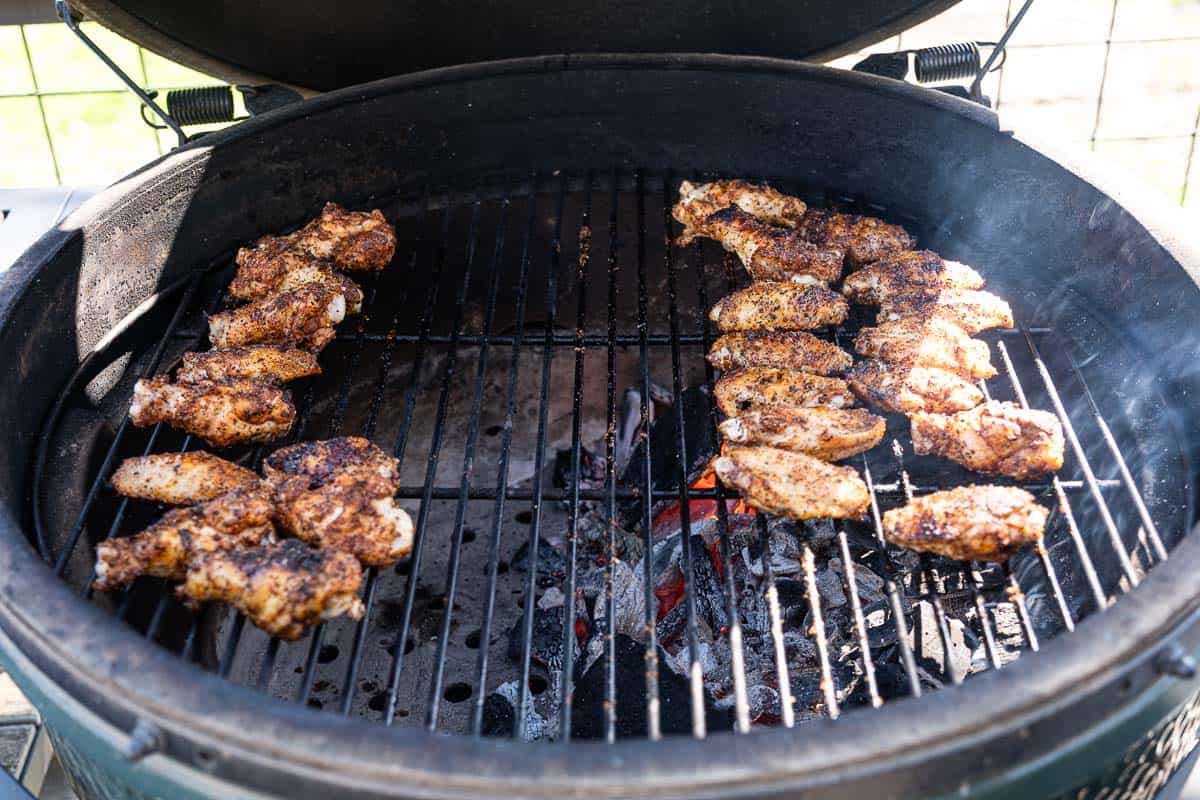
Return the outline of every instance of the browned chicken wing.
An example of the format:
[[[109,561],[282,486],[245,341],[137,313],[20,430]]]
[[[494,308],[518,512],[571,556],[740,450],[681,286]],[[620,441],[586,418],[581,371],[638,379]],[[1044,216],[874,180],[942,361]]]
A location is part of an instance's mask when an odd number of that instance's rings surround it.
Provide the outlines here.
[[[198,436],[216,447],[223,447],[234,444],[267,442],[285,435],[295,420],[296,411],[287,391],[276,386],[254,381],[206,382],[191,384],[174,384],[162,376],[140,380],[135,385],[130,408],[130,420],[136,427],[163,423]]]
[[[931,367],[946,370],[962,377],[975,380],[993,377],[997,373],[990,361],[990,350],[986,342],[973,340],[958,326],[938,319],[928,320],[908,318],[861,329],[856,339],[855,345],[857,354],[891,363],[916,367]]]
[[[835,281],[841,276],[844,251],[834,248],[821,248],[807,241],[795,231],[770,225],[734,206],[729,206],[715,211],[687,230],[680,240],[689,241],[698,234],[716,240],[728,251],[736,253],[750,276],[757,281],[784,281],[802,284],[825,284]]]
[[[1010,402],[990,401],[974,409],[951,415],[916,413],[911,416],[913,450],[919,455],[933,454],[945,457],[983,474],[997,474],[1024,480],[1060,469],[1063,463],[1064,440],[1062,427],[1057,417],[1046,411],[1026,409]]]
[[[391,481],[372,470],[358,467],[333,475],[319,484],[309,477],[299,475],[283,477],[275,481],[274,496],[277,522],[286,530],[309,544],[337,549],[350,553],[366,566],[385,567],[391,565],[410,552],[413,542],[413,523],[407,512],[400,508],[392,497],[395,487]]]
[[[871,264],[847,276],[843,283],[842,292],[853,303],[878,305],[900,296],[937,295],[942,289],[956,289],[977,290],[984,286],[985,281],[977,272],[965,264],[945,260],[930,250],[903,252]]]
[[[814,407],[810,408],[780,408],[749,411],[723,421],[718,428],[727,441],[741,444],[764,445],[798,452],[828,461],[840,460],[870,450],[882,440],[886,426],[885,420],[863,409],[851,409],[847,410]]]
[[[707,359],[715,368],[723,370],[751,367],[765,367],[794,370],[817,375],[836,375],[842,373],[852,365],[852,356],[836,345],[803,331],[741,331],[723,334],[714,342]]]
[[[888,412],[909,414],[917,412],[955,413],[973,408],[984,402],[984,395],[976,385],[953,373],[942,369],[891,364],[869,358],[856,364],[846,374],[845,379],[854,393],[864,404]]]
[[[189,560],[186,581],[175,590],[180,599],[193,608],[205,601],[214,600],[228,603],[243,612],[250,621],[269,634],[285,640],[299,640],[308,626],[343,615],[359,620],[365,610],[357,594],[361,584],[362,568],[352,555],[338,550],[310,548],[297,540],[291,539],[254,549],[208,552],[195,555]]]
[[[274,293],[259,301],[209,317],[210,339],[215,348],[224,348],[257,343],[270,343],[295,345],[314,352],[320,352],[335,336],[335,326],[345,318],[348,308],[345,292],[328,284],[312,283]]]
[[[259,476],[253,471],[204,451],[183,452],[149,455],[125,459],[110,479],[113,487],[124,496],[172,505],[189,505],[210,500],[237,489],[252,489],[260,485]]]
[[[312,479],[314,484],[319,485],[336,474],[352,470],[363,469],[374,473],[390,482],[394,491],[399,485],[399,461],[367,439],[360,437],[338,437],[325,440],[303,442],[276,450],[263,461],[263,473],[269,478],[279,478],[287,476],[304,476]]]
[[[880,323],[902,319],[913,318],[924,320],[940,319],[958,326],[968,334],[974,334],[992,328],[1012,328],[1014,323],[1012,310],[1008,303],[994,294],[984,291],[953,289],[945,289],[934,295],[903,295],[890,298],[882,304],[878,318]]]
[[[195,383],[209,381],[251,380],[273,383],[284,383],[321,373],[316,357],[311,353],[297,348],[275,345],[248,345],[204,352],[191,352],[183,354],[182,365],[176,374],[176,380],[181,383]]]
[[[849,309],[847,302],[840,294],[823,288],[782,282],[759,282],[723,298],[710,310],[709,318],[723,331],[767,330],[774,329],[808,330],[841,324],[847,318]]]
[[[713,388],[714,401],[723,415],[733,417],[749,410],[814,407],[845,408],[855,405],[855,398],[846,382],[837,378],[823,377],[799,372],[769,368],[747,368],[724,373]]]
[[[692,229],[717,210],[732,206],[769,224],[794,228],[804,216],[807,206],[802,200],[781,193],[766,184],[760,185],[740,180],[723,180],[694,185],[691,181],[682,181],[679,188],[679,202],[673,207],[673,217],[686,226],[679,243],[685,247],[698,233]]]
[[[190,557],[197,553],[258,546],[273,539],[271,522],[272,506],[265,492],[255,488],[235,490],[200,505],[171,511],[145,530],[131,537],[110,539],[97,544],[94,588],[109,591],[125,587],[142,575],[182,580]]]
[[[888,223],[873,217],[836,213],[809,209],[796,229],[809,241],[821,247],[831,247],[845,249],[849,264],[856,267],[912,249],[916,240],[900,226]]]
[[[826,517],[856,519],[864,517],[871,500],[867,487],[853,468],[833,465],[804,454],[765,446],[728,445],[723,455],[714,460],[714,468],[719,479],[728,487],[739,492],[750,505],[765,512],[801,520]]]
[[[929,552],[964,561],[1005,561],[1021,547],[1041,541],[1048,514],[1047,509],[1036,503],[1033,496],[1020,488],[989,485],[972,485],[938,492],[913,499],[905,506],[887,511],[883,516],[883,534],[892,544],[918,551]]]

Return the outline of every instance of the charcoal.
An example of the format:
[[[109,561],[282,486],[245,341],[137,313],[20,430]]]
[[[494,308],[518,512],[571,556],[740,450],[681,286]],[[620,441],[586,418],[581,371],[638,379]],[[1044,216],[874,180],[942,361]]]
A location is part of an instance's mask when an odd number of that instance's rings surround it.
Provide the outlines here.
[[[565,614],[565,607],[560,605],[547,609],[534,607],[533,612],[532,646],[531,653],[532,660],[553,672],[562,668],[563,627]],[[507,655],[515,663],[520,663],[524,644],[522,615],[510,630]]]
[[[618,634],[614,643],[616,654],[616,736],[621,737],[645,737],[647,731],[645,649],[629,637]],[[605,736],[605,688],[607,684],[607,653],[592,664],[575,685],[572,715],[571,737],[581,739],[599,739]],[[688,682],[668,668],[657,671],[661,729],[664,734],[691,734],[690,692]],[[731,730],[732,716],[728,710],[718,708],[707,693],[704,698],[707,727],[709,731]],[[665,663],[666,655],[660,650],[659,661]]]
[[[512,736],[516,714],[513,704],[501,694],[493,692],[485,697],[483,705],[482,725],[481,732],[483,736],[493,737],[503,737]]]
[[[644,573],[634,569],[624,562],[619,560],[613,563],[613,593],[615,609],[615,632],[627,635],[638,641],[645,641],[645,608]],[[596,631],[607,631],[607,601],[605,595],[601,593],[596,604],[594,616]],[[605,570],[595,571],[603,578]]]
[[[560,583],[565,579],[568,566],[567,558],[562,552],[544,539],[539,537],[537,552],[537,583],[539,587],[544,588]],[[520,546],[510,560],[511,567],[516,570],[524,572],[529,570],[529,544],[526,540]]]
[[[776,588],[782,610],[790,610],[798,607],[807,612],[808,603],[805,585],[802,581],[788,578],[783,578],[776,581]]]
[[[537,601],[537,607],[542,610],[547,610],[556,607],[563,606],[565,602],[565,597],[562,591],[556,587],[550,587],[544,591]]]
[[[815,576],[817,591],[820,597],[822,608],[828,610],[835,609],[845,606],[848,602],[843,587],[840,561],[834,559],[825,567],[816,571]]]
[[[582,446],[580,454],[579,484],[581,488],[596,488],[603,487],[606,481],[607,461],[604,455],[595,453]],[[571,448],[557,451],[554,462],[553,483],[558,489],[573,486],[576,477],[573,467],[573,454]]]

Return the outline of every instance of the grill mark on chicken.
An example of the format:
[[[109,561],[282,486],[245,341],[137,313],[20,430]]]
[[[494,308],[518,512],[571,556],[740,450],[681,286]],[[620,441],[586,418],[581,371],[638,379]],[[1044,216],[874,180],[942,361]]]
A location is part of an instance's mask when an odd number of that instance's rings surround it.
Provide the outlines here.
[[[940,319],[925,320],[914,318],[908,318],[861,329],[855,341],[855,349],[859,355],[878,359],[892,364],[943,369],[963,377],[975,380],[991,378],[997,374],[990,360],[990,350],[986,342],[973,340],[958,326]]]
[[[155,454],[125,459],[113,475],[111,481],[113,488],[124,496],[172,505],[188,505],[213,499],[237,489],[252,489],[260,485],[259,476],[251,470],[204,451],[192,451],[177,453]]]
[[[311,479],[313,486],[319,486],[337,473],[350,469],[364,469],[372,471],[391,483],[393,490],[399,487],[399,461],[365,438],[352,436],[302,442],[276,450],[263,460],[263,474],[269,479],[281,478],[287,476],[304,476]]]
[[[215,348],[224,348],[259,343],[292,344],[318,354],[334,337],[336,325],[345,318],[348,306],[344,291],[327,284],[313,283],[278,292],[245,306],[209,316],[210,340]]]
[[[886,511],[882,520],[884,536],[890,543],[913,550],[928,552],[963,561],[1003,562],[1021,548],[1041,540],[1048,515],[1047,509],[1037,503],[1030,493],[1020,488],[990,485],[970,485],[917,497],[904,506]]]
[[[290,540],[254,549],[198,553],[189,559],[186,580],[176,590],[176,595],[193,610],[202,602],[213,600],[225,602],[240,610],[254,624],[272,636],[291,641],[301,638],[308,626],[343,615],[360,620],[365,608],[357,595],[362,581],[362,568],[353,555],[334,549],[312,549],[297,540]]]
[[[673,217],[685,226],[685,230],[678,240],[681,246],[687,246],[695,236],[700,235],[694,228],[716,210],[732,206],[768,224],[794,228],[804,216],[807,209],[806,204],[798,198],[783,194],[766,184],[755,184],[740,180],[722,180],[698,185],[686,180],[679,185],[680,200],[672,209]]]
[[[990,292],[958,289],[945,289],[935,294],[902,295],[890,298],[882,304],[877,320],[883,322],[910,318],[925,319],[940,319],[958,326],[968,334],[974,334],[992,328],[1012,328],[1014,323],[1012,310],[1008,303]]]
[[[745,331],[724,334],[713,343],[707,358],[714,367],[721,370],[728,370],[733,368],[764,367],[795,370],[817,375],[836,375],[844,372],[852,365],[852,357],[838,346],[806,332],[798,331]]]
[[[979,290],[985,285],[985,280],[973,268],[958,262],[945,260],[933,251],[921,250],[900,253],[868,265],[846,277],[842,286],[842,292],[853,303],[878,305],[900,296],[922,296],[935,295],[944,289]]]
[[[294,423],[296,410],[287,391],[279,387],[252,381],[202,382],[191,384],[173,384],[164,376],[136,381],[130,408],[130,421],[136,426],[142,427],[162,422],[200,437],[213,446],[224,447],[234,444],[267,442],[285,435]]]
[[[746,288],[728,295],[715,304],[708,315],[721,331],[768,330],[774,329],[795,330],[808,330],[840,324],[846,320],[849,310],[846,300],[839,294],[823,288],[782,282],[758,282]]]
[[[942,369],[890,364],[872,358],[855,364],[846,374],[845,379],[858,399],[867,405],[886,412],[910,414],[916,412],[953,413],[973,408],[984,402],[984,395],[976,385],[953,373]]]
[[[913,448],[918,455],[934,454],[945,457],[982,474],[1004,475],[1020,480],[1025,480],[1060,469],[1063,463],[1064,440],[1062,427],[1057,417],[1049,412],[1023,408],[1011,402],[990,401],[976,408],[951,415],[916,413],[910,417]]]
[[[274,383],[285,383],[301,378],[320,374],[321,370],[315,356],[311,353],[297,348],[274,345],[247,345],[203,352],[188,352],[183,355],[181,368],[176,372],[176,380],[181,383],[196,383],[208,381],[251,380]]]
[[[829,461],[840,460],[870,450],[882,440],[886,426],[885,420],[863,409],[844,410],[815,407],[811,408],[778,408],[749,411],[723,421],[718,428],[728,441],[742,444],[763,445],[794,451]]]
[[[736,253],[750,276],[757,281],[783,281],[813,285],[823,285],[836,281],[841,276],[844,251],[837,248],[821,248],[807,241],[793,230],[769,225],[733,205],[715,211],[693,226],[681,238],[682,242],[689,242],[696,236],[704,236],[718,241],[728,251]]]
[[[809,209],[797,227],[797,231],[809,241],[819,246],[841,248],[846,251],[846,259],[853,268],[910,250],[915,246],[915,238],[900,226],[872,217]]]
[[[740,493],[746,502],[762,511],[799,520],[830,517],[834,518],[859,519],[865,516],[870,500],[868,489],[856,471],[850,467],[833,465],[804,454],[766,446],[727,445],[723,455],[714,460],[715,473],[725,486]]]
[[[855,405],[855,398],[846,382],[836,378],[817,376],[794,371],[769,368],[748,368],[724,373],[713,387],[714,401],[722,414],[728,417],[734,417],[748,410],[794,407],[814,407],[845,408]]]

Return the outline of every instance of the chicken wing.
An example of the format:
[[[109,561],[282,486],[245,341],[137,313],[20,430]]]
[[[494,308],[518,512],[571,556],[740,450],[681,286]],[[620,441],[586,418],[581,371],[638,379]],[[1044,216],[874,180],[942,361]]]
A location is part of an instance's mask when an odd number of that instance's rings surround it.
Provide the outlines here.
[[[984,291],[953,289],[945,289],[934,295],[902,295],[890,298],[882,304],[878,317],[880,323],[910,318],[923,319],[939,319],[955,324],[970,335],[992,328],[1013,328],[1013,312],[1008,303],[994,294]]]
[[[751,367],[765,367],[794,370],[817,375],[834,375],[842,373],[852,365],[852,356],[834,344],[803,331],[747,331],[726,333],[714,342],[707,359],[715,368],[723,370]]]
[[[836,461],[870,450],[882,440],[886,426],[885,420],[863,409],[845,410],[814,407],[810,408],[780,408],[749,411],[723,421],[718,428],[727,441],[741,444],[764,445],[806,454],[827,461]]]
[[[862,356],[876,358],[889,363],[915,367],[931,367],[945,370],[971,380],[986,379],[995,376],[996,372],[990,361],[990,350],[986,342],[973,340],[958,326],[940,319],[926,320],[908,318],[861,329],[855,341],[856,352]]]
[[[130,420],[136,426],[146,426],[162,422],[202,438],[214,446],[223,447],[239,443],[253,443],[270,441],[286,434],[295,420],[296,410],[287,391],[278,387],[254,381],[207,382],[191,384],[173,384],[165,377],[139,380],[135,385],[130,408]]]
[[[130,537],[109,539],[97,544],[94,588],[101,591],[111,591],[129,585],[138,577],[145,575],[181,580],[185,574],[189,558],[195,553],[254,547],[273,540],[273,529],[271,525],[272,507],[266,493],[257,488],[235,490],[200,505],[171,511],[142,532]]]
[[[740,180],[724,180],[701,184],[694,184],[689,181],[682,181],[679,188],[680,201],[673,207],[673,217],[686,227],[679,239],[681,246],[687,246],[695,236],[700,235],[694,228],[703,223],[704,219],[717,210],[732,206],[769,224],[794,228],[803,217],[807,207],[802,200],[781,193],[766,184],[759,185]]]
[[[1003,562],[1022,547],[1041,540],[1048,515],[1047,509],[1037,503],[1031,494],[1019,488],[989,485],[971,485],[917,497],[904,506],[887,511],[882,518],[884,537],[893,544],[917,551],[930,552],[958,560]]]
[[[197,608],[201,602],[212,600],[226,602],[243,612],[250,621],[269,634],[285,640],[299,640],[307,626],[343,615],[360,620],[365,609],[357,595],[362,579],[362,567],[352,555],[338,550],[313,549],[293,538],[275,544],[251,549],[199,553],[189,559],[186,581],[176,589],[177,596],[190,607]]]
[[[335,336],[335,326],[346,317],[348,305],[344,291],[329,285],[317,283],[303,285],[276,293],[245,306],[209,316],[210,340],[214,347],[223,349],[246,344],[267,343],[295,345],[316,353],[321,351]]]
[[[984,395],[977,386],[953,373],[942,369],[891,364],[872,359],[856,363],[847,373],[845,379],[856,396],[865,404],[886,412],[909,414],[920,411],[942,413],[953,413],[973,408],[984,402]]]
[[[728,487],[741,493],[746,502],[762,511],[801,520],[826,517],[854,519],[863,518],[869,506],[870,497],[867,487],[853,468],[832,465],[807,455],[771,447],[729,445],[721,456],[714,460],[714,468],[719,479]]]
[[[727,372],[713,386],[714,402],[723,415],[730,417],[737,416],[746,411],[777,408],[797,408],[814,407],[845,408],[855,405],[855,399],[846,382],[837,378],[823,377],[792,371],[768,368],[749,368]]]
[[[252,380],[273,383],[284,383],[321,373],[316,357],[311,353],[297,348],[274,345],[248,345],[204,352],[191,352],[183,354],[182,365],[176,374],[176,381],[187,384],[209,381]]]
[[[399,461],[367,439],[360,437],[337,437],[325,440],[303,442],[276,450],[263,461],[263,473],[269,478],[281,478],[287,476],[304,476],[310,478],[316,486],[338,473],[361,469],[374,473],[390,482],[393,490],[399,486]]]
[[[911,416],[911,429],[914,452],[920,455],[934,454],[945,457],[979,473],[1005,475],[1021,481],[1060,469],[1063,463],[1064,440],[1062,427],[1057,417],[1049,412],[1026,409],[1010,402],[990,401],[974,409],[949,415],[918,412]]]
[[[309,285],[323,285],[341,292],[346,301],[346,315],[360,313],[364,294],[358,284],[347,276],[333,270],[325,264],[305,266],[290,272],[282,279],[275,291],[286,291]]]
[[[935,295],[943,289],[956,289],[977,290],[984,286],[985,280],[972,268],[959,262],[945,260],[931,250],[903,252],[871,264],[847,276],[843,283],[842,292],[852,302],[863,304],[878,305],[899,296]]]
[[[698,234],[719,241],[727,251],[736,253],[750,276],[756,281],[785,281],[801,284],[824,285],[837,280],[841,276],[844,251],[836,248],[821,248],[807,241],[795,231],[770,225],[734,206],[729,206],[715,211],[687,229],[680,240],[688,242]]]
[[[276,509],[276,518],[282,528],[309,544],[341,550],[353,554],[363,565],[378,567],[390,566],[410,552],[413,542],[413,522],[407,513],[393,500],[394,484],[377,473],[360,467],[336,474],[316,486],[308,476],[286,476],[275,481],[273,497]]]
[[[190,451],[141,456],[125,459],[113,475],[111,481],[113,488],[124,496],[172,505],[190,505],[210,500],[237,489],[252,489],[260,485],[259,476],[253,471],[204,451]]]
[[[721,299],[710,311],[709,318],[723,331],[765,330],[778,329],[807,330],[840,324],[847,319],[849,307],[842,295],[824,288],[784,282],[764,282],[756,283]]]
[[[796,228],[803,237],[818,246],[844,249],[850,265],[856,267],[888,257],[913,248],[916,240],[900,226],[887,223],[877,218],[809,209]]]

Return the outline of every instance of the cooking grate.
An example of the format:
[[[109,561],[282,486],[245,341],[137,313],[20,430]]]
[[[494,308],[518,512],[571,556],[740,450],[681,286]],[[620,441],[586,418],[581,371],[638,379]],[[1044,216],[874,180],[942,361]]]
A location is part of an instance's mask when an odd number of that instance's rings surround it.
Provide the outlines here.
[[[163,292],[85,362],[50,415],[33,475],[36,546],[58,573],[150,638],[224,677],[297,702],[383,721],[463,733],[571,737],[576,706],[578,615],[600,616],[579,595],[584,583],[603,575],[604,620],[618,619],[618,553],[635,539],[652,555],[655,516],[663,503],[677,503],[681,531],[691,530],[693,502],[715,501],[716,545],[711,552],[680,536],[683,595],[686,709],[682,729],[706,736],[704,632],[696,570],[712,558],[727,626],[711,635],[729,644],[729,724],[743,733],[753,724],[747,661],[773,661],[779,700],[765,720],[789,726],[817,713],[837,717],[846,706],[872,706],[1005,664],[1128,591],[1168,551],[1153,518],[1160,510],[1135,484],[1142,457],[1125,422],[1106,423],[1067,341],[1048,328],[1024,327],[989,337],[1003,370],[986,391],[1058,412],[1071,444],[1061,477],[1026,486],[1054,507],[1045,547],[1002,566],[905,559],[880,545],[880,512],[913,494],[971,481],[971,475],[937,459],[913,457],[902,420],[889,420],[888,445],[853,460],[872,489],[870,520],[836,526],[832,550],[801,540],[800,581],[809,611],[804,632],[815,648],[817,669],[813,676],[791,676],[779,581],[772,566],[770,521],[760,514],[753,522],[770,636],[747,636],[734,574],[737,544],[723,488],[695,488],[689,437],[684,394],[715,377],[703,358],[713,336],[704,311],[745,279],[732,258],[710,242],[681,252],[671,247],[669,210],[680,175],[640,170],[582,174],[523,175],[465,194],[431,192],[384,206],[401,240],[391,269],[364,280],[364,314],[349,321],[321,359],[324,375],[295,386],[299,418],[291,439],[361,434],[391,448],[402,463],[401,499],[417,520],[413,556],[393,570],[368,570],[364,583],[365,618],[321,624],[296,644],[270,639],[225,608],[191,614],[174,600],[166,582],[145,579],[115,599],[91,595],[88,576],[95,541],[138,531],[156,513],[115,497],[104,482],[126,455],[195,447],[198,442],[163,427],[132,429],[124,413],[134,376],[161,371],[203,339],[202,311],[216,310],[232,270],[228,255]],[[601,634],[602,736],[663,735],[670,709],[660,695],[663,651],[659,647],[654,558],[642,559],[643,687],[618,680],[617,636]],[[534,656],[543,551],[560,535],[565,556],[560,660],[543,671]],[[675,479],[662,484],[647,437],[632,480],[618,471],[626,387],[639,399],[630,409],[642,433],[672,417],[678,434]],[[60,503],[51,454],[81,428],[97,431],[77,494]],[[781,181],[777,184],[816,204],[867,212],[902,222],[935,249],[946,232],[835,192]],[[835,648],[820,585],[839,558],[850,630]],[[868,570],[883,579],[884,607],[864,608],[857,575]],[[619,711],[622,694],[644,697],[644,726],[630,732]],[[89,402],[88,388],[114,364],[125,374],[103,401]],[[513,681],[513,714],[497,723],[492,692]],[[579,478],[597,440],[605,469],[597,487]],[[563,452],[573,479],[554,486],[553,453]],[[580,533],[590,513],[604,521],[598,543]],[[833,337],[850,349],[854,319]],[[257,466],[265,449],[242,452],[242,462]],[[621,522],[628,502],[638,509],[636,526]],[[670,394],[666,417],[656,416],[662,387]],[[812,689],[811,701],[793,697],[798,686]],[[980,265],[1001,293],[1004,279]],[[716,410],[709,408],[706,424],[715,437]],[[895,663],[894,674],[881,674],[881,658]]]

